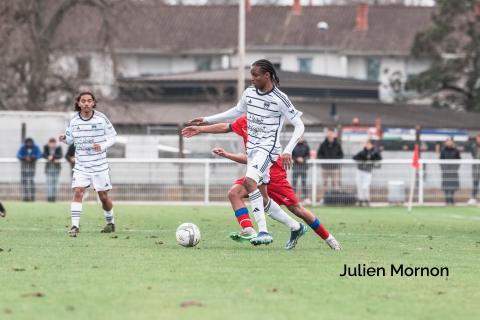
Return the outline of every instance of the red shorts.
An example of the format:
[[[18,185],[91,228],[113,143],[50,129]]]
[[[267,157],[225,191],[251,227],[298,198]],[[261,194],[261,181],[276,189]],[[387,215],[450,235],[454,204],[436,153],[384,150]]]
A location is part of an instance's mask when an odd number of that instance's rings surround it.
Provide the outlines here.
[[[295,205],[299,203],[299,201],[295,194],[293,189],[289,182],[285,179],[277,181],[271,180],[270,184],[268,184],[267,191],[270,198],[274,200],[277,204],[286,206]],[[245,177],[243,177],[237,180],[236,180],[234,184],[243,185],[243,180],[244,182]]]

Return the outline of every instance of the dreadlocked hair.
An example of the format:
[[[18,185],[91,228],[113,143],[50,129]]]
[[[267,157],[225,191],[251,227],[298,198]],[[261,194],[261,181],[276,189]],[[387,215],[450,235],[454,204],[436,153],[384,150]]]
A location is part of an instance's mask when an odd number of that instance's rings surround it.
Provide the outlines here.
[[[80,92],[75,99],[74,110],[77,111],[81,111],[81,109],[79,105],[79,102],[82,96],[85,95],[90,95],[95,103],[93,107],[94,109],[96,106],[97,101],[96,99],[92,92],[88,91],[83,91],[85,92]]]
[[[251,65],[258,66],[263,73],[269,72],[271,80],[274,84],[278,86],[280,82],[280,80],[272,63],[268,60],[264,59],[261,59],[256,61]]]

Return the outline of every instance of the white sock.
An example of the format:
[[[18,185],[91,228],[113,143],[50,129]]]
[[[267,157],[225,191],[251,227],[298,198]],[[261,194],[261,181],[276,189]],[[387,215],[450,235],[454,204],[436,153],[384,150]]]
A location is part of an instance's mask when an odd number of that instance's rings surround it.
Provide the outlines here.
[[[276,202],[271,199],[269,199],[269,201],[265,207],[265,210],[270,217],[275,220],[285,225],[290,228],[291,231],[298,230],[300,229],[300,223],[288,215]]]
[[[79,228],[80,217],[82,209],[82,203],[76,202],[72,202],[71,205],[71,222],[72,226]]]
[[[248,195],[251,203],[252,208],[252,212],[257,223],[259,233],[260,232],[268,232],[267,227],[264,209],[263,202],[263,197],[260,191],[258,189]]]
[[[328,240],[334,239],[334,236],[330,233],[328,237],[326,237],[328,238],[324,240],[326,241],[330,241]]]
[[[104,210],[104,215],[106,223],[107,224],[111,223],[113,224],[115,223],[114,219],[114,215],[113,208],[109,211]]]
[[[256,233],[255,229],[251,227],[247,227],[242,230],[242,231],[244,234],[251,235],[255,233]]]

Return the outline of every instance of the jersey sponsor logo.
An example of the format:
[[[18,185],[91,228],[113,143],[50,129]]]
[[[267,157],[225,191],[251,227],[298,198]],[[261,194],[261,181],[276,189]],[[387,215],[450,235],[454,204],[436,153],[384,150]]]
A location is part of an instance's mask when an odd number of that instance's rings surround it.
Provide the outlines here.
[[[262,124],[264,123],[264,119],[260,117],[252,115],[252,116],[249,117],[248,120],[250,122],[258,124]]]
[[[253,168],[258,169],[258,166],[256,165],[254,165]]]

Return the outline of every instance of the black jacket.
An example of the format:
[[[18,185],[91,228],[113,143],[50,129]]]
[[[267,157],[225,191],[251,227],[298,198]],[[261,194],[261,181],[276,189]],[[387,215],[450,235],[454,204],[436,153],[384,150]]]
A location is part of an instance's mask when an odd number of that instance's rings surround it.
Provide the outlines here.
[[[460,153],[457,148],[444,147],[441,152],[440,155],[440,159],[460,159]],[[458,164],[441,164],[441,169],[446,171],[450,171],[450,172],[458,170],[459,166]]]
[[[459,178],[458,174],[459,164],[441,164],[442,178],[442,186],[443,190],[454,191],[459,189]],[[460,159],[460,153],[457,148],[451,147],[444,147],[440,154],[440,159]]]
[[[54,172],[60,172],[61,166],[60,162],[48,161],[48,157],[50,156],[50,151],[48,145],[45,145],[43,151],[43,158],[47,159],[47,162],[45,168],[45,172],[49,173]],[[54,160],[60,160],[63,156],[63,152],[61,147],[57,146],[54,151],[53,156]]]
[[[295,147],[292,152],[292,156],[295,166],[306,166],[306,160],[308,160],[310,156],[310,149],[307,143],[303,142],[305,143],[298,143]],[[303,157],[305,161],[304,163],[298,163],[296,159],[299,157]]]
[[[344,156],[343,151],[341,145],[336,138],[333,142],[329,142],[326,138],[323,143],[319,146],[319,148],[317,152],[317,158],[320,159],[343,159]],[[327,170],[330,169],[330,170],[339,168],[339,164],[322,164],[322,168]]]
[[[357,166],[359,170],[365,171],[367,172],[371,172],[374,167],[374,163],[371,162],[376,161],[382,160],[381,154],[374,148],[370,149],[372,150],[367,150],[367,148],[364,148],[363,150],[356,154],[353,158],[354,160],[359,161],[360,161]]]

